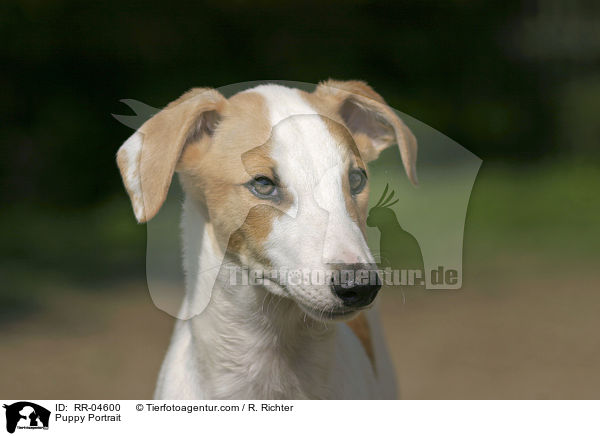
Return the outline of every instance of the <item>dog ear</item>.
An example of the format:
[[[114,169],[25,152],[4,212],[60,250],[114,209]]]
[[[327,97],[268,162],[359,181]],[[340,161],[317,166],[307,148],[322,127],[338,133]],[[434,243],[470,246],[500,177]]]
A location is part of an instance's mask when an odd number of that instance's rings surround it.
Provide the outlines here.
[[[205,135],[212,136],[220,118],[220,114],[227,100],[217,91],[206,88],[195,88],[186,93],[144,123],[119,149],[117,155],[117,162],[125,186],[131,200],[136,218],[139,222],[146,222],[156,215],[166,198],[177,163],[186,144],[200,139]]]
[[[363,81],[343,81],[329,80],[320,83],[314,92],[316,96],[329,101],[334,104],[334,110],[352,134],[363,157],[367,161],[375,160],[383,150],[396,142],[399,148],[403,164],[408,177],[413,184],[417,184],[416,166],[417,150],[417,141],[412,132],[387,104],[382,97]]]

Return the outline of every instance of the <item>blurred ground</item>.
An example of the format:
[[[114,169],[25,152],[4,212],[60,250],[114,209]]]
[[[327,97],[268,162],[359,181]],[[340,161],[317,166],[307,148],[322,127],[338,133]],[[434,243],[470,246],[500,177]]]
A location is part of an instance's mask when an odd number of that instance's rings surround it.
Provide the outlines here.
[[[600,337],[597,333],[600,328],[600,319],[597,315],[600,304],[600,280],[588,272],[581,271],[547,277],[541,276],[508,277],[494,284],[471,279],[461,292],[442,291],[437,293],[409,297],[405,303],[398,295],[386,294],[382,308],[388,341],[397,368],[402,399],[598,399],[600,395]]]
[[[113,290],[107,295],[100,293],[92,295],[76,290],[60,291],[43,303],[45,310],[4,327],[0,340],[0,347],[2,351],[2,374],[0,378],[0,393],[3,398],[75,399],[139,399],[151,397],[154,383],[170,335],[171,318],[154,307],[143,282],[113,284]]]
[[[597,313],[600,302],[600,280],[584,270],[548,277],[511,277],[491,285],[486,281],[472,280],[459,292],[450,291],[401,293],[392,289],[382,294],[381,308],[389,346],[397,368],[402,399],[438,399],[481,398],[485,399],[560,398],[598,398],[600,391],[600,318]],[[103,399],[141,399],[150,397],[172,327],[172,319],[154,307],[143,282],[116,284],[109,295],[95,294],[91,297],[76,291],[63,292],[60,299],[49,298],[46,311],[4,327],[0,339],[2,352],[1,396],[5,398],[64,399],[86,398]],[[481,292],[484,285],[489,292]]]
[[[540,170],[483,169],[471,197],[465,239],[464,287],[461,291],[385,290],[381,296],[381,306],[388,342],[396,364],[402,398],[512,398],[600,398],[600,316],[600,276],[598,272],[598,205],[592,197],[600,184],[600,176],[594,167],[560,165]],[[172,319],[152,305],[143,276],[143,226],[134,226],[125,198],[96,212],[75,218],[35,218],[52,224],[53,233],[42,227],[23,236],[3,235],[3,244],[11,255],[0,264],[4,284],[0,291],[0,397],[44,399],[138,399],[150,397],[172,328]],[[27,217],[13,214],[20,217],[20,225],[27,225]],[[40,250],[24,250],[38,245]]]

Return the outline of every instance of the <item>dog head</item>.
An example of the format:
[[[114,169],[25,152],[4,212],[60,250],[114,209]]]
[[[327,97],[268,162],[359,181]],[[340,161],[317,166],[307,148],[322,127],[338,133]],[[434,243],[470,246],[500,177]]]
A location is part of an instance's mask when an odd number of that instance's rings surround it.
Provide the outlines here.
[[[302,271],[310,280],[273,280],[265,276],[264,285],[270,292],[292,298],[309,315],[320,318],[343,319],[371,304],[380,286],[374,270],[375,264],[366,242],[366,223],[369,189],[367,163],[376,158],[382,150],[395,143],[399,146],[403,164],[410,180],[416,184],[415,166],[417,147],[413,134],[375,91],[363,82],[353,81],[343,82],[330,80],[321,84],[311,93],[276,85],[263,85],[241,92],[227,99],[213,89],[193,89],[148,120],[118,151],[117,161],[137,219],[145,223],[156,214],[165,200],[174,172],[178,173],[186,195],[206,217],[214,244],[226,257],[255,270]]]

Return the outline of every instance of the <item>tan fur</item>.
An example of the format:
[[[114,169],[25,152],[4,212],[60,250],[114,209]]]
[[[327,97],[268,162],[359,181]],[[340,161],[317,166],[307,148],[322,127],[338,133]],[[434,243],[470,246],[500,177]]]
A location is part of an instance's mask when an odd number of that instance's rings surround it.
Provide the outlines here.
[[[356,144],[353,137],[345,126],[339,123],[342,121],[335,121],[325,116],[321,116],[321,120],[323,121],[332,137],[336,139],[337,144],[350,161],[350,165],[347,169],[348,172],[352,168],[360,168],[364,170],[368,173],[368,169]],[[345,205],[351,219],[359,225],[363,234],[366,239],[366,221],[368,210],[369,186],[368,184],[362,192],[355,197],[350,193],[349,180],[347,176],[343,181]]]
[[[339,124],[346,125],[340,113],[340,108],[343,102],[350,94],[340,91],[335,88],[333,94],[329,93],[330,89],[322,84],[312,93],[302,92],[303,98],[309,102],[311,106],[315,107],[318,113]],[[357,132],[350,132],[353,138],[353,142],[359,151],[361,158],[366,162],[370,162],[374,160],[378,157],[379,153],[373,145],[372,139],[363,133]]]
[[[369,184],[367,184],[363,191],[356,196],[352,196],[349,185],[349,181],[346,177],[343,182],[344,186],[344,195],[345,205],[349,215],[354,222],[358,225],[366,240],[366,221],[368,213]]]
[[[341,120],[351,131],[364,159],[370,161],[378,157],[381,151],[394,143],[398,144],[405,170],[412,183],[417,184],[416,168],[417,148],[417,140],[410,130],[386,103],[383,98],[368,85],[360,81],[343,81],[329,80],[319,84],[312,97],[308,96],[312,104],[316,104],[321,109],[328,112],[334,121]],[[353,118],[368,126],[369,130],[353,129],[351,123],[344,119],[345,111],[353,110]]]
[[[193,196],[206,210],[219,246],[247,261],[251,259],[267,265],[262,252],[262,247],[271,230],[273,220],[288,209],[292,203],[286,197],[279,205],[273,205],[268,201],[259,199],[253,196],[244,185],[256,175],[262,175],[273,178],[270,141],[271,129],[268,119],[268,112],[263,97],[258,93],[249,92],[236,95],[230,98],[227,105],[221,113],[221,121],[213,138],[204,138],[187,146],[177,167],[185,190]]]
[[[347,322],[348,327],[349,326],[360,341],[368,357],[375,372],[376,372],[375,355],[371,337],[370,327],[366,316],[364,313],[360,313],[358,316]]]

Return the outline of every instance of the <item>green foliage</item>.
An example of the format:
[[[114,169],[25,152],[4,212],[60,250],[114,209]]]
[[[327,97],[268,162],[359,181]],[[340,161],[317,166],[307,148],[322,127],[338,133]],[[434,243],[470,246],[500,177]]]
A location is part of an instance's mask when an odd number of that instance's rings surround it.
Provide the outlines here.
[[[256,79],[286,79],[315,83],[326,78],[363,79],[372,84],[395,108],[413,116],[449,136],[487,161],[528,161],[559,152],[575,154],[581,151],[597,156],[597,118],[593,118],[587,83],[598,83],[597,54],[578,51],[576,59],[565,55],[565,49],[585,46],[570,37],[571,46],[549,43],[544,46],[545,59],[537,56],[534,28],[553,38],[552,22],[519,1],[495,2],[352,1],[308,2],[241,1],[195,2],[175,5],[156,0],[87,2],[63,1],[5,1],[0,7],[0,55],[3,65],[0,71],[3,104],[0,108],[0,138],[4,151],[0,164],[1,200],[76,207],[97,203],[122,190],[114,162],[115,149],[132,133],[109,115],[125,110],[118,100],[131,97],[160,108],[192,86],[219,86]],[[584,23],[599,12],[584,5],[569,8],[569,16]],[[553,13],[561,20],[560,7]],[[528,20],[534,20],[535,26],[527,26]]]

